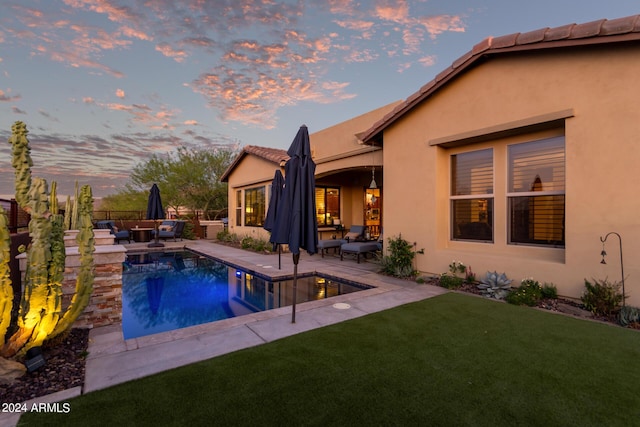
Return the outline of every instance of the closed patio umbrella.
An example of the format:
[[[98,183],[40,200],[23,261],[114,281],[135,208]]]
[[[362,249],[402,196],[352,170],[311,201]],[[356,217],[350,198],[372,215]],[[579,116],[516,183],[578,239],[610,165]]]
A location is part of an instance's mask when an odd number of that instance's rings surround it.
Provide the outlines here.
[[[312,159],[309,139],[308,128],[302,125],[287,152],[290,158],[285,165],[285,182],[282,202],[278,209],[274,228],[270,239],[271,243],[287,244],[293,255],[294,268],[293,291],[292,323],[295,323],[296,296],[297,290],[297,272],[301,249],[305,250],[311,255],[317,253],[317,224],[315,198],[315,164]]]
[[[275,172],[271,187],[271,194],[268,209],[263,228],[271,233],[275,227],[275,224],[278,210],[280,206],[284,187],[284,177],[279,169]],[[279,269],[281,269],[281,248],[279,244],[273,243],[274,249],[277,244],[278,249]]]
[[[149,194],[146,217],[147,220],[154,220],[155,232],[154,242],[148,244],[148,247],[162,247],[165,245],[159,242],[158,220],[164,219],[165,215],[162,203],[159,189],[155,183],[151,187]]]

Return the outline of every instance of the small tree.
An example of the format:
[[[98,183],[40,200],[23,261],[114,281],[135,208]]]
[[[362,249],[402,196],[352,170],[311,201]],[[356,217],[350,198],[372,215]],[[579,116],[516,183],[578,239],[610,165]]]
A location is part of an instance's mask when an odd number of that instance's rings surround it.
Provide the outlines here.
[[[143,192],[148,195],[148,190],[153,183],[157,183],[161,191],[163,200],[166,206],[176,209],[183,206],[192,210],[201,210],[205,212],[227,208],[227,184],[220,182],[220,178],[237,154],[235,149],[218,147],[213,149],[192,149],[181,147],[175,153],[164,156],[153,155],[147,162],[139,164],[134,168],[131,174],[131,182],[127,184],[127,193]]]

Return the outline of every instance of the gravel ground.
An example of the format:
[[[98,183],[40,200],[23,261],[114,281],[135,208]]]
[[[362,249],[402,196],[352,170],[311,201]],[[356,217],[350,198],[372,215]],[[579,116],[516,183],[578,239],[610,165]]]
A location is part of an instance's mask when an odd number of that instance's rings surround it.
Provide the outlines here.
[[[83,385],[85,370],[85,360],[88,343],[89,329],[72,329],[68,336],[61,342],[55,344],[43,346],[43,356],[46,361],[46,365],[31,373],[27,373],[10,385],[0,385],[0,395],[4,403],[21,403],[27,400],[56,392]]]

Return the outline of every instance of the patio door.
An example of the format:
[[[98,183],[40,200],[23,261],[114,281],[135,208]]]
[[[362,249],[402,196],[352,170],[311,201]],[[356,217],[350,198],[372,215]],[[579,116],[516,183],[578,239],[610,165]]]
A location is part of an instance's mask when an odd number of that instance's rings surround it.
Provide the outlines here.
[[[372,239],[376,238],[381,234],[382,212],[381,208],[382,204],[382,193],[380,188],[373,189],[369,188],[365,188],[364,213],[364,224],[368,229]]]

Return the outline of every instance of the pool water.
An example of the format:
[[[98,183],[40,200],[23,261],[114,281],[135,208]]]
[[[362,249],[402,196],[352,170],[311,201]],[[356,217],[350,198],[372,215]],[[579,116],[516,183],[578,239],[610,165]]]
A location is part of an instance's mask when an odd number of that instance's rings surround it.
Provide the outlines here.
[[[154,252],[128,255],[124,265],[122,291],[122,321],[124,338],[129,339],[282,307],[292,304],[292,280],[273,282],[267,279],[190,251],[174,252]],[[296,303],[312,301],[371,288],[371,286],[354,283],[345,283],[325,276],[298,277]]]

